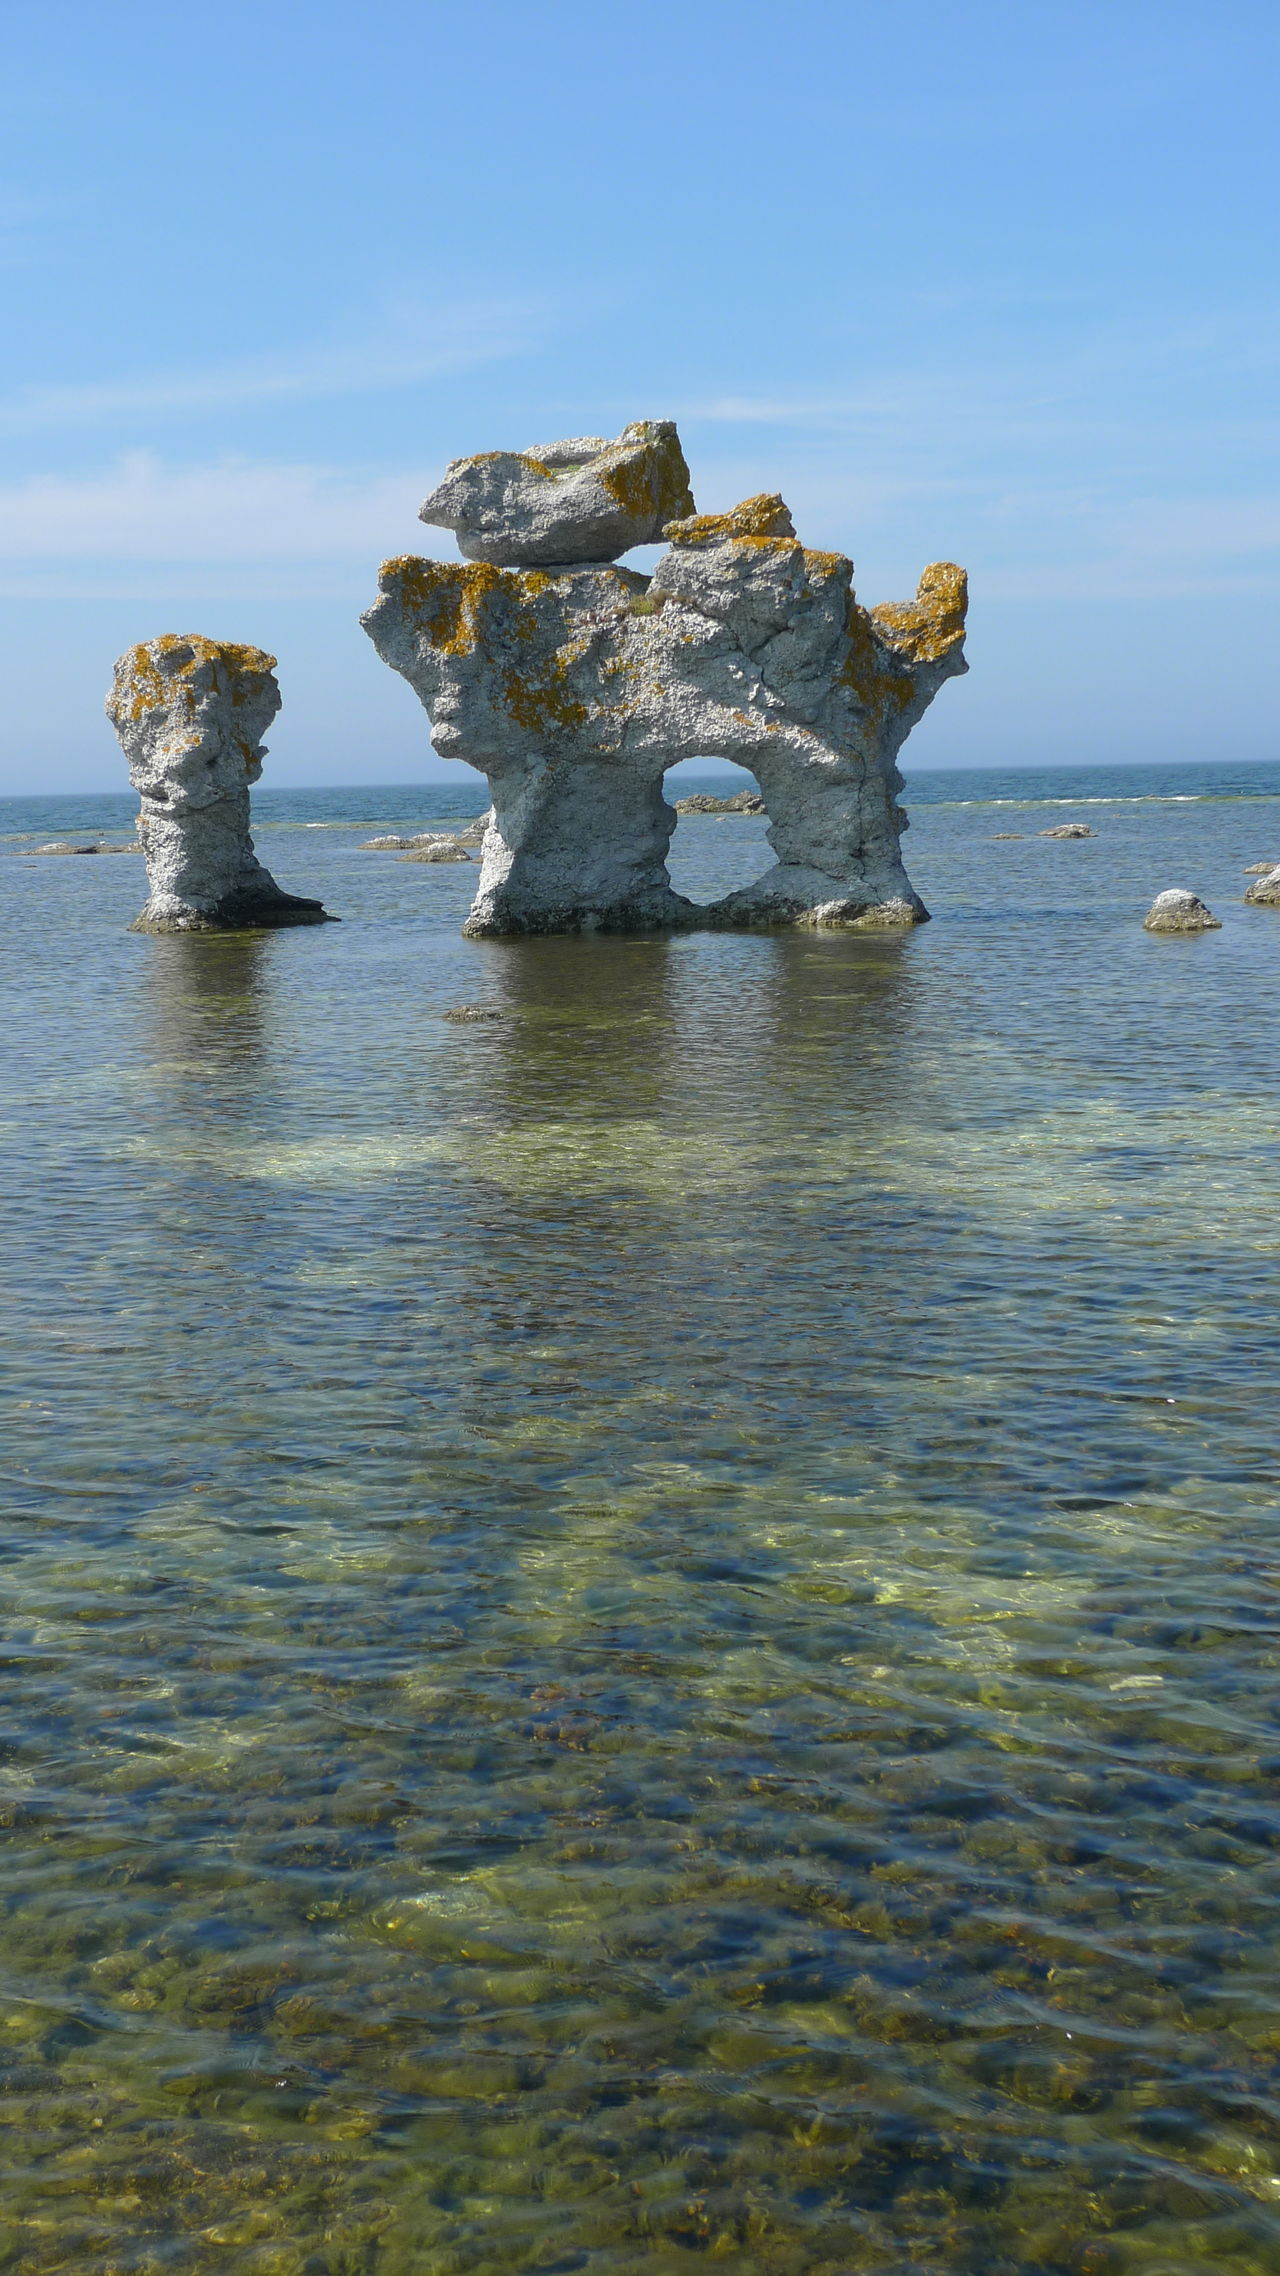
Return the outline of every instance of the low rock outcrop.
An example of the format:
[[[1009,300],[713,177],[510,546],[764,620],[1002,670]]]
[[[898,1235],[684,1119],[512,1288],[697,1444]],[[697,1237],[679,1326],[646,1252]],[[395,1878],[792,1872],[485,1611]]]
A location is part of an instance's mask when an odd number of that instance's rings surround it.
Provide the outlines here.
[[[1091,826],[1081,823],[1065,823],[1045,829],[1037,834],[1043,838],[1061,840],[1075,840],[1092,838],[1097,835]]]
[[[765,812],[764,801],[758,792],[744,790],[729,797],[719,798],[709,794],[696,793],[674,802],[674,810],[681,815],[705,815],[718,816],[739,814],[756,815]]]
[[[965,572],[945,562],[925,570],[914,601],[867,610],[855,597],[848,558],[802,547],[782,499],[763,494],[720,516],[680,515],[665,526],[670,548],[651,578],[597,561],[522,570],[485,561],[451,564],[410,556],[383,564],[378,600],[361,620],[380,654],[412,684],[432,716],[435,749],[485,772],[494,803],[469,930],[473,934],[730,925],[910,926],[927,915],[901,864],[898,749],[945,679],[964,671]],[[767,875],[704,911],[672,892],[665,859],[676,816],[661,792],[666,767],[696,757],[722,757],[744,766],[759,782],[778,863]]]
[[[1157,895],[1144,919],[1144,929],[1154,933],[1194,933],[1212,929],[1221,929],[1221,923],[1197,895],[1186,889],[1168,889]]]
[[[1257,906],[1280,906],[1280,864],[1265,873],[1256,877],[1255,881],[1246,891],[1244,898],[1247,903]]]
[[[694,511],[687,467],[673,422],[641,420],[626,427],[616,441],[595,437],[574,438],[519,452],[488,452],[450,463],[444,479],[420,507],[421,521],[452,530],[466,559],[510,568],[611,561],[633,546],[658,540],[667,521]]]
[[[272,657],[251,646],[169,634],[137,645],[118,659],[106,707],[129,762],[130,779],[140,795],[139,837],[147,860],[149,899],[131,929],[150,932],[225,930],[310,924],[327,920],[321,903],[285,893],[256,857],[250,832],[249,786],[261,773],[264,731],[281,706]]]
[[[469,862],[471,857],[467,849],[461,846],[453,836],[418,842],[400,856],[401,861],[426,864],[443,864]]]

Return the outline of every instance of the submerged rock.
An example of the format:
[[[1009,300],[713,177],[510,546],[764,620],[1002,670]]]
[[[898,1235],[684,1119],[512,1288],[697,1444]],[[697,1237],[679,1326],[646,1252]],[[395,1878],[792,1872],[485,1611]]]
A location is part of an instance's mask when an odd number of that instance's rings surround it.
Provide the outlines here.
[[[1025,834],[1012,832],[994,833],[991,842],[1008,842],[1017,841],[1022,842]]]
[[[1094,838],[1096,834],[1092,827],[1083,823],[1064,823],[1046,829],[1038,833],[1043,838],[1067,840]]]
[[[19,849],[23,858],[78,855],[93,855],[102,850],[96,842],[84,843],[65,841],[53,841],[35,847]]]
[[[487,452],[451,463],[444,478],[419,509],[422,522],[453,530],[465,559],[506,567],[611,561],[631,547],[658,540],[668,520],[694,512],[688,470],[673,421],[635,421],[614,441],[597,437],[571,438],[522,452]]]
[[[135,646],[118,659],[106,707],[129,762],[130,779],[142,798],[138,833],[147,862],[149,898],[131,930],[160,932],[290,926],[327,921],[321,903],[286,894],[257,860],[249,830],[249,785],[260,776],[264,747],[261,737],[281,706],[272,657],[253,647],[192,636],[167,635]]]
[[[461,1005],[445,1011],[441,1016],[448,1022],[455,1024],[468,1024],[503,1020],[505,1014],[497,1008],[472,1005]]]
[[[1264,874],[1257,876],[1255,881],[1247,890],[1244,897],[1247,903],[1258,906],[1280,906],[1280,864]]]
[[[456,838],[450,836],[413,842],[411,849],[401,854],[401,861],[431,864],[469,862],[471,857],[468,851],[458,843]]]
[[[679,814],[711,815],[758,814],[765,812],[764,800],[757,792],[744,790],[730,797],[718,798],[708,794],[694,794],[674,802],[674,810]]]
[[[749,499],[727,516],[684,516],[666,527],[671,545],[652,578],[598,562],[544,570],[404,557],[383,564],[378,601],[361,620],[382,657],[408,680],[432,714],[434,747],[485,772],[494,802],[477,895],[466,929],[474,935],[735,925],[905,926],[927,917],[901,865],[898,749],[945,679],[964,671],[965,572],[946,562],[925,570],[914,601],[867,610],[855,599],[849,559],[801,546],[783,500],[770,495]],[[722,757],[745,767],[758,781],[778,862],[767,875],[704,911],[672,891],[665,862],[676,815],[661,790],[665,769],[682,758]]]
[[[1187,889],[1168,889],[1157,895],[1144,919],[1144,928],[1151,932],[1188,933],[1221,928],[1221,923],[1197,895]]]

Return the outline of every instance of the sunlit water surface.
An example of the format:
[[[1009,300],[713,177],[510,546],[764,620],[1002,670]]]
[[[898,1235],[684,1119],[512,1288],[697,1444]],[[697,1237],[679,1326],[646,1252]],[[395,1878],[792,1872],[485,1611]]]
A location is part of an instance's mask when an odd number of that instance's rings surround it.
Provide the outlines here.
[[[17,859],[36,836],[129,823],[129,801],[8,802],[0,874],[7,993],[2,1838],[3,2267],[19,2271],[654,2276],[716,2264],[772,2276],[927,2270],[1141,2276],[1280,2270],[1280,1638],[1275,1627],[1280,913],[1242,907],[1245,864],[1280,855],[1280,769],[918,781],[907,862],[936,920],[908,937],[742,936],[478,943],[458,937],[477,872],[357,850],[368,828],[475,810],[467,791],[260,794],[260,848],[289,888],[323,895],[342,925],[220,940],[130,936],[144,881],[136,858]],[[675,882],[707,899],[765,866],[760,823],[682,823]],[[1202,891],[1224,928],[1197,940],[1150,939],[1141,912],[1169,884]],[[1078,813],[1099,835],[1067,844],[1034,833]],[[441,1015],[467,1002],[503,1017],[455,1026]]]

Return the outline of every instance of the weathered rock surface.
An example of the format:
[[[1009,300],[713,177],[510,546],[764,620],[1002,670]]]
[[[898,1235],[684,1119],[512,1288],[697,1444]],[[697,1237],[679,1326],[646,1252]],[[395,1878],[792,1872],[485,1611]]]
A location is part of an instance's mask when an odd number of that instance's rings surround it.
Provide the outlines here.
[[[719,798],[709,794],[696,793],[674,802],[676,814],[706,815],[760,814],[765,811],[764,801],[758,792],[743,790],[729,797]]]
[[[658,540],[667,521],[694,511],[687,467],[673,422],[640,420],[626,427],[616,442],[596,437],[572,438],[519,453],[488,452],[450,463],[444,479],[420,507],[420,520],[454,531],[465,559],[511,568],[610,561],[633,546]]]
[[[1254,883],[1247,889],[1244,897],[1246,902],[1258,906],[1280,906],[1280,864],[1263,875],[1257,876]]]
[[[1279,865],[1269,862],[1261,862],[1247,866],[1243,873],[1247,876],[1269,875]]]
[[[378,600],[361,620],[381,655],[411,683],[432,715],[435,749],[485,772],[494,803],[469,930],[475,934],[724,925],[911,925],[927,915],[900,862],[897,751],[945,679],[964,671],[965,572],[948,563],[926,569],[914,601],[867,610],[854,598],[849,560],[801,546],[781,498],[763,495],[722,516],[686,516],[667,526],[671,546],[652,578],[602,564],[525,571],[407,557],[384,564]],[[704,911],[672,892],[665,859],[676,816],[662,795],[663,772],[678,759],[721,756],[745,767],[760,784],[778,864],[763,878]]]
[[[991,842],[1011,842],[1016,841],[1021,842],[1024,838],[1025,833],[1003,832],[993,834]]]
[[[249,830],[249,786],[261,773],[264,731],[281,706],[272,657],[251,646],[169,634],[134,647],[118,659],[106,708],[128,759],[131,782],[141,795],[139,835],[147,861],[149,898],[132,929],[153,932],[238,929],[323,922],[327,915],[320,903],[286,894],[257,860]]]
[[[1187,889],[1168,889],[1156,896],[1144,920],[1144,928],[1151,932],[1174,933],[1190,933],[1221,928],[1221,923],[1197,895]]]
[[[1038,833],[1043,838],[1066,840],[1074,840],[1092,838],[1097,835],[1090,825],[1079,823],[1064,823],[1044,830]]]

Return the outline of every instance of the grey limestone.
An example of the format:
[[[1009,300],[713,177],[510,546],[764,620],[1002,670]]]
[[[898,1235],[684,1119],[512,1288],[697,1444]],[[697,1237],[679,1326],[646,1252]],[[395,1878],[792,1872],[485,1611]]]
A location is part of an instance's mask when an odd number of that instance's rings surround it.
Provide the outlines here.
[[[326,920],[322,904],[285,893],[257,859],[250,833],[249,787],[261,774],[264,732],[281,706],[272,657],[253,647],[190,635],[167,635],[135,646],[118,659],[106,708],[127,756],[131,781],[140,794],[139,835],[147,863],[149,898],[132,929],[152,933],[309,924]]]

